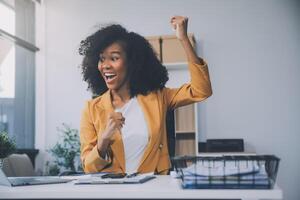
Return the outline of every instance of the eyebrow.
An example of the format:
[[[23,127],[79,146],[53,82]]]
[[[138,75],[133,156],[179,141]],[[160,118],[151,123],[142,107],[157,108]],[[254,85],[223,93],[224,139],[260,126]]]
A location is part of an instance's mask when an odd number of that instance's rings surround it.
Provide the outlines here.
[[[119,51],[113,51],[108,53],[112,54],[114,53],[121,54],[121,52]]]
[[[113,52],[109,52],[109,54],[117,54],[121,55],[121,52],[119,51],[111,51]],[[103,56],[104,53],[102,53],[104,52],[100,53],[100,56]]]

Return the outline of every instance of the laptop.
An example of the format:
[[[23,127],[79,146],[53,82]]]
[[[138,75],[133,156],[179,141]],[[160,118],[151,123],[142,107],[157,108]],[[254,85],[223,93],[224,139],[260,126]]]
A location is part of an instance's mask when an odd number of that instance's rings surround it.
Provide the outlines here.
[[[0,185],[9,186],[18,186],[33,185],[52,184],[62,183],[66,183],[73,180],[68,179],[64,179],[57,177],[44,176],[28,177],[7,177],[1,169],[0,170]]]

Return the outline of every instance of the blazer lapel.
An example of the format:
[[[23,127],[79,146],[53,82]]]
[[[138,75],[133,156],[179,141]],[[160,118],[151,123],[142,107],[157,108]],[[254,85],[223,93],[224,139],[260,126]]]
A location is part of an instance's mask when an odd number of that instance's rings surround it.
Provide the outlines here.
[[[125,158],[124,147],[121,134],[120,131],[116,131],[113,136],[112,138],[112,142],[111,147],[114,153],[114,155],[113,155],[118,161],[123,171],[125,172]],[[101,116],[101,121],[105,123],[103,127],[106,127],[108,117],[110,113],[114,112],[114,107],[113,109],[110,92],[109,90],[103,94],[103,100],[101,100],[101,104],[98,105],[104,109],[105,113],[104,111],[105,114]]]
[[[149,137],[149,142],[142,158],[139,168],[140,168],[143,163],[149,155],[154,147],[155,147],[155,144],[159,146],[160,136],[159,132],[160,126],[161,112],[157,98],[157,96],[153,93],[151,93],[146,96],[140,95],[137,96],[137,98],[139,103],[145,116],[146,122],[148,127]]]

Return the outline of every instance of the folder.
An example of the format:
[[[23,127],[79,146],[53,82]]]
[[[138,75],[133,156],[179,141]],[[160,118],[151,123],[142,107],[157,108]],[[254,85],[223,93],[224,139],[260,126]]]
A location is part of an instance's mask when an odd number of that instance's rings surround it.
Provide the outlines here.
[[[115,178],[107,178],[95,177],[91,177],[84,179],[79,179],[74,182],[74,184],[139,184],[144,183],[157,177],[152,173],[150,174],[140,174],[133,177]]]

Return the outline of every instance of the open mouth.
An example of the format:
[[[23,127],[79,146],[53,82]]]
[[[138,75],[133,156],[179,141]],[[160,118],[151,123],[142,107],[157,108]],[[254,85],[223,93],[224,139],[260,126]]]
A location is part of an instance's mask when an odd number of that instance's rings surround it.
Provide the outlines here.
[[[104,76],[107,81],[109,81],[115,78],[116,76],[116,74],[114,73],[104,73]]]

